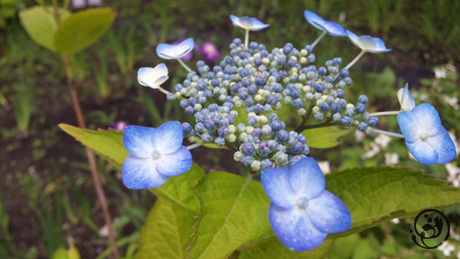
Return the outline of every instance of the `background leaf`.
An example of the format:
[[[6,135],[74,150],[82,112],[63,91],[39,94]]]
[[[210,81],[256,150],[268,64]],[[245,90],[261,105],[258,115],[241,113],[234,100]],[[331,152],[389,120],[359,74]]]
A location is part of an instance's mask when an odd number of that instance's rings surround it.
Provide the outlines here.
[[[269,259],[273,258],[280,259],[312,259],[319,258],[323,259],[327,256],[334,243],[334,240],[328,239],[323,242],[320,246],[313,250],[304,252],[296,252],[291,250],[286,247],[279,241],[277,237],[271,237],[257,242],[255,246],[250,245],[249,247],[242,250],[239,255],[238,259],[250,259],[254,258],[261,259]]]
[[[111,129],[107,131],[103,130],[99,130],[97,131],[85,129],[85,130],[70,125],[64,124],[57,125],[63,130],[70,135],[74,137],[80,142],[93,150],[99,155],[110,162],[115,166],[120,169],[124,161],[129,155],[128,151],[124,148],[123,141],[123,132],[118,132]]]
[[[192,213],[185,208],[163,197],[159,197],[151,211],[141,232],[138,255],[138,259],[164,258],[166,259],[173,258],[186,258],[188,252],[186,249],[190,244],[192,240],[191,235],[193,231],[192,227],[196,222]]]
[[[359,232],[365,229],[370,228],[397,217],[400,218],[416,216],[420,211],[429,208],[444,208],[459,204],[460,200],[460,188],[448,186],[446,181],[436,180],[432,175],[424,175],[422,171],[411,171],[407,168],[383,167],[373,167],[371,168],[358,168],[348,169],[338,172],[332,174],[326,175],[326,189],[330,191],[343,201],[349,210],[352,216],[352,226],[348,231],[336,234],[328,235],[328,238],[335,238],[348,235]]]
[[[56,22],[52,14],[54,12],[53,7],[46,7],[46,9],[41,6],[37,6],[30,8],[26,9],[19,12],[19,17],[25,29],[29,35],[36,43],[49,49],[49,50],[56,51],[54,44],[54,39],[57,26]],[[71,14],[70,12],[64,9],[60,8],[56,10],[61,14],[60,17],[61,22],[67,19]]]
[[[268,219],[268,207],[270,202],[264,193],[262,185],[258,182],[247,179],[237,175],[223,172],[213,172],[203,177],[195,189],[195,193],[202,204],[201,212],[198,218],[197,229],[194,235],[194,239],[191,250],[190,258],[207,258],[211,259],[226,258],[236,249],[248,243],[269,233],[271,229]]]
[[[312,148],[318,148],[322,149],[334,147],[340,144],[337,140],[338,138],[347,134],[352,130],[348,129],[342,129],[338,126],[333,126],[331,127],[327,127],[311,129],[304,130],[302,133],[307,139],[306,145]]]
[[[116,16],[116,12],[110,8],[92,8],[83,11],[77,12],[61,23],[56,32],[54,40],[54,44],[57,51],[66,54],[72,54],[80,51],[96,42],[111,26]]]

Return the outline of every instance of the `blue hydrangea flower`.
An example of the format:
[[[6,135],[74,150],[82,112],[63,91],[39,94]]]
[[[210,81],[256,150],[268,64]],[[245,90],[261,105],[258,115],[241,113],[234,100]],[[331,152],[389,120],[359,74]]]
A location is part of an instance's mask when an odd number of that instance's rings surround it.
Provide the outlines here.
[[[138,81],[141,85],[150,87],[154,89],[159,89],[161,84],[162,84],[169,78],[168,74],[168,70],[165,64],[164,65],[163,63],[158,65],[154,68],[148,67],[143,67],[138,70]]]
[[[411,111],[415,106],[415,102],[413,97],[408,89],[408,84],[407,82],[404,88],[400,88],[397,93],[398,99],[400,103],[401,107],[401,110],[406,111]]]
[[[185,56],[192,51],[195,45],[194,42],[193,38],[189,38],[176,45],[174,45],[163,43],[159,44],[156,49],[157,54],[160,58],[169,60],[174,59],[179,59]]]
[[[238,26],[245,29],[254,31],[258,31],[266,28],[270,26],[269,24],[265,24],[258,20],[258,19],[250,17],[246,17],[246,16],[240,18],[233,15],[230,15],[230,17],[233,23]]]
[[[123,163],[122,170],[122,180],[125,186],[131,189],[138,189],[159,187],[167,181],[170,176],[174,176],[182,174],[188,171],[192,165],[192,159],[190,151],[182,145],[183,139],[183,132],[181,124],[177,121],[163,123],[159,128],[154,128],[135,126],[129,126],[125,128],[124,133],[123,142],[126,149],[130,154]]]
[[[424,103],[417,106],[411,110],[400,113],[397,117],[398,122],[402,133],[405,138],[406,145],[413,156],[420,162],[424,164],[431,164],[436,163],[443,164],[449,162],[455,158],[456,154],[455,146],[446,129],[441,124],[441,120],[439,114],[433,106],[427,103]]]
[[[348,30],[347,29],[347,34],[353,43],[353,44],[364,51],[374,53],[378,53],[391,51],[391,49],[387,49],[385,46],[384,42],[379,38],[373,37],[366,35],[358,37],[357,35]]]
[[[308,22],[315,27],[333,36],[340,37],[346,37],[347,33],[343,27],[338,23],[333,22],[325,20],[318,15],[308,10],[304,10],[304,15]]]
[[[272,227],[279,240],[290,249],[296,251],[304,251],[313,249],[319,246],[324,240],[328,233],[336,233],[346,231],[351,225],[351,216],[348,210],[341,200],[325,189],[325,178],[317,162],[312,157],[306,157],[301,160],[292,166],[290,170],[283,167],[264,169],[261,175],[262,183],[265,191],[271,202],[269,209],[269,220]]]

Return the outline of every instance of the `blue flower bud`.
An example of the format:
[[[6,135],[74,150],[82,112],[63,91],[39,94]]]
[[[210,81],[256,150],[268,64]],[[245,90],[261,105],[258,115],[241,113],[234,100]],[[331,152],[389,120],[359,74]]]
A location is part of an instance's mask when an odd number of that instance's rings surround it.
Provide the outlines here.
[[[349,74],[349,70],[344,68],[345,69],[340,70],[340,76],[344,78],[348,76]]]
[[[240,88],[238,83],[234,83],[236,84],[232,84],[231,88],[230,88],[233,93],[234,93],[238,92]]]
[[[247,89],[249,93],[249,94],[253,95],[257,93],[257,87],[253,85],[249,85],[247,88]]]
[[[270,122],[272,122],[278,120],[279,120],[279,116],[275,113],[271,113],[269,116],[269,118],[268,118]]]
[[[355,110],[352,108],[347,108],[345,111],[345,115],[349,117],[351,117],[355,115]]]
[[[361,114],[365,112],[366,110],[366,106],[364,104],[360,103],[358,103],[355,108],[356,112],[359,114]]]
[[[357,127],[359,129],[357,130],[364,131],[367,129],[367,124],[364,122],[360,122]]]
[[[303,157],[299,155],[294,155],[296,156],[291,156],[289,160],[289,166],[291,167],[296,163],[302,159]]]
[[[217,134],[221,137],[226,137],[229,133],[229,131],[227,127],[224,126],[222,127],[217,130]]]
[[[205,95],[206,98],[210,98],[214,95],[213,94],[210,90],[205,90],[204,94],[205,92]]]
[[[261,86],[265,83],[265,78],[262,76],[257,76],[255,79],[255,81],[256,85]]]
[[[201,60],[199,60],[198,62],[197,60],[196,66],[199,67],[205,66],[205,62]]]
[[[197,102],[196,98],[192,97],[191,96],[188,100],[188,104],[191,106],[194,106]]]
[[[266,136],[267,136],[271,135],[272,131],[271,127],[268,125],[263,125],[262,130],[262,134]]]
[[[188,115],[193,115],[194,113],[195,112],[193,107],[191,106],[187,106],[185,109],[185,113]]]
[[[296,66],[297,62],[293,59],[289,59],[287,63],[289,67],[293,67]]]
[[[178,92],[183,88],[182,84],[176,84],[175,87],[175,91]]]
[[[269,56],[269,52],[267,50],[264,50],[260,51],[260,54],[262,58],[267,57]]]
[[[343,116],[341,119],[341,121],[342,125],[347,126],[348,126],[352,125],[352,121],[353,122],[351,118],[347,116]]]
[[[332,120],[335,121],[340,121],[342,117],[343,116],[339,113],[334,113],[332,117]]]
[[[368,101],[368,97],[365,95],[360,95],[358,98],[358,102],[364,104],[366,104]]]
[[[332,66],[333,63],[332,60],[327,60],[325,63],[326,68],[327,67],[330,66]]]
[[[169,93],[166,95],[167,99],[168,100],[174,100],[175,99],[175,95],[173,93]]]
[[[329,95],[326,99],[326,104],[327,102],[330,106],[331,105],[334,103],[334,97],[330,96]]]
[[[265,159],[261,161],[261,168],[263,169],[272,167],[273,163],[270,159]]]
[[[308,54],[307,61],[310,63],[315,63],[316,59],[315,55],[313,53],[309,55]]]
[[[305,156],[306,155],[310,153],[310,149],[308,145],[304,145],[304,148],[302,152]]]
[[[289,140],[290,135],[288,134],[290,133],[285,130],[280,130],[278,133],[278,138],[281,142],[285,142]]]
[[[280,57],[279,57],[277,61],[277,65],[280,66],[284,66],[286,63],[286,57],[284,56]]]
[[[252,97],[248,97],[245,101],[245,104],[249,107],[253,106],[254,105],[254,101]]]
[[[227,127],[230,123],[229,119],[228,118],[224,118],[220,120],[219,125],[225,127]]]
[[[195,113],[195,118],[196,122],[204,123],[205,119],[205,116],[203,114],[199,113]]]
[[[319,75],[323,76],[327,74],[327,69],[324,67],[320,67],[317,72],[318,72]]]
[[[234,118],[236,118],[238,116],[238,112],[236,110],[232,110],[231,112],[230,110],[230,115]]]
[[[309,53],[313,50],[312,49],[311,45],[307,45],[303,48]]]
[[[188,100],[182,100],[180,101],[180,105],[182,108],[186,108],[188,105],[189,107]]]
[[[248,125],[253,126],[257,123],[257,121],[256,117],[252,116],[249,116],[247,119],[247,121]]]
[[[257,127],[258,128],[254,128],[254,130],[252,134],[255,138],[258,137],[259,139],[262,135],[262,131],[261,128]]]
[[[316,83],[315,88],[316,92],[322,93],[325,89],[325,85],[322,83]]]
[[[339,112],[340,111],[342,107],[340,103],[335,103],[335,102],[331,104],[331,111],[335,113]]]
[[[285,125],[281,122],[278,120],[276,120],[272,122],[271,125],[270,124],[272,130],[275,131],[279,131],[285,128]]]
[[[263,156],[267,156],[269,154],[270,150],[270,148],[268,144],[266,143],[268,142],[263,142],[259,144],[259,149],[258,147],[259,153]]]
[[[231,96],[227,96],[226,99],[225,104],[224,102],[223,107],[227,107],[229,110],[233,109],[232,98]]]
[[[288,105],[292,103],[293,99],[292,101],[292,97],[288,96],[287,95],[284,99],[284,103]]]
[[[303,103],[302,99],[298,98],[294,100],[293,103],[294,108],[299,109],[303,107]]]
[[[319,107],[321,111],[325,112],[329,111],[329,106],[326,102],[322,102],[317,106]]]
[[[197,123],[195,126],[195,131],[200,132],[202,132],[204,129],[204,127],[203,123]]]
[[[191,133],[191,132],[193,129],[191,125],[189,124],[191,123],[185,122],[183,123],[182,124],[182,128],[184,135],[186,135],[190,133]]]
[[[237,49],[233,49],[230,51],[230,55],[235,56],[237,56],[239,53]]]
[[[246,143],[250,143],[254,142],[254,136],[252,135],[247,134],[249,135],[244,136],[243,141]]]
[[[302,134],[298,134],[296,138],[300,143],[305,144],[307,142],[307,138]]]
[[[373,127],[378,126],[379,122],[379,121],[378,117],[370,117],[367,122],[369,126]]]
[[[341,65],[342,63],[342,59],[339,57],[337,57],[333,59],[333,64],[337,65]]]
[[[216,145],[220,147],[225,145],[225,143],[226,143],[224,138],[221,137],[217,137],[214,141]]]
[[[286,151],[287,150],[285,145],[283,145],[279,144],[276,148],[277,152],[281,152],[285,153]]]
[[[323,120],[324,119],[324,115],[320,112],[318,112],[314,114],[314,118],[317,120]]]
[[[213,120],[215,124],[219,124],[221,119],[220,116],[216,115],[213,115],[211,119]]]
[[[245,166],[249,166],[253,161],[253,158],[250,156],[243,156],[243,159],[242,157],[241,161]]]
[[[208,131],[214,131],[215,127],[215,122],[213,120],[209,119],[207,119],[206,121],[205,119],[204,126]]]
[[[343,79],[344,83],[348,86],[350,86],[352,83],[352,79],[349,77],[347,77]]]
[[[258,43],[256,42],[251,42],[249,45],[249,46],[251,49],[255,49],[258,48]]]
[[[208,79],[213,79],[215,77],[215,73],[211,71],[210,72],[209,71],[207,75]]]
[[[214,112],[218,110],[219,108],[219,106],[217,104],[213,103],[208,106],[208,110],[211,112]]]
[[[344,99],[341,99],[337,102],[341,105],[342,109],[344,107],[346,107],[347,103],[348,102]]]
[[[228,56],[225,58],[225,62],[229,65],[231,65],[234,61],[232,57]]]
[[[292,89],[290,92],[290,96],[293,98],[299,98],[301,93],[298,89]]]
[[[201,136],[201,138],[202,142],[206,142],[206,143],[211,141],[211,135],[208,133],[203,133]]]
[[[243,78],[248,76],[249,75],[249,71],[246,69],[241,69],[239,72],[240,77]]]
[[[253,144],[251,143],[245,143],[240,146],[240,148],[241,152],[246,155],[251,155],[255,152],[255,148]]]

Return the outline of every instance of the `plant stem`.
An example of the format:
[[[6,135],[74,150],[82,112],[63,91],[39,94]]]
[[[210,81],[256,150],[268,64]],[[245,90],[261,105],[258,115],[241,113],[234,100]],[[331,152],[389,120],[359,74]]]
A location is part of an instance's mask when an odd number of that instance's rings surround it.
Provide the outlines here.
[[[245,47],[248,48],[249,36],[249,29],[246,29],[245,32]]]
[[[405,138],[404,135],[397,133],[390,132],[381,130],[374,129],[374,132],[377,133],[386,135],[394,137],[403,138],[403,139]]]
[[[353,61],[348,64],[345,68],[346,69],[348,69],[356,63],[366,52],[365,50],[361,50],[361,51]]]
[[[298,131],[301,129],[305,127],[306,127],[306,123],[308,120],[312,112],[312,110],[314,106],[314,101],[312,100],[308,108],[307,112],[304,117],[302,121],[297,127],[295,130],[296,132],[300,132],[302,131]]]
[[[311,44],[311,45],[312,50],[327,33],[326,31],[322,31],[324,32]]]
[[[108,227],[109,235],[109,241],[112,252],[115,259],[118,259],[119,257],[111,220],[111,216],[108,207],[107,202],[102,186],[99,173],[98,172],[95,158],[94,154],[91,149],[85,146],[85,151],[87,155],[89,165],[99,202],[101,205],[105,222]],[[86,127],[84,119],[78,97],[73,80],[73,75],[71,63],[71,56],[62,53],[62,58],[64,63],[67,77],[67,82],[70,88],[71,98],[72,96],[72,102],[79,126],[81,129],[85,129]]]
[[[401,110],[399,111],[392,111],[382,112],[372,113],[368,115],[370,116],[378,116],[393,115],[397,115],[402,112]]]
[[[189,72],[193,71],[179,58],[180,59],[177,59],[180,64]]]

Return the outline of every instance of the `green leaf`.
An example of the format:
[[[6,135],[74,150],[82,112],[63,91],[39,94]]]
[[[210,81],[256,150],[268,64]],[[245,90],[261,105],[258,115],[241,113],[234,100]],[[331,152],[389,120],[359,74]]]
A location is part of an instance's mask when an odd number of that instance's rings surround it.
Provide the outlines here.
[[[224,146],[221,147],[216,145],[217,144],[211,143],[207,143],[202,146],[204,146],[208,148],[215,149],[228,149],[228,147]]]
[[[79,142],[95,151],[96,153],[104,158],[120,169],[124,161],[129,155],[128,151],[124,148],[123,141],[123,133],[115,131],[111,129],[107,131],[98,129],[100,130],[97,131],[85,129],[85,130],[70,125],[64,124],[57,125],[68,134],[76,138]]]
[[[446,181],[436,180],[432,175],[424,175],[422,171],[411,171],[407,168],[383,167],[372,167],[370,168],[358,168],[348,169],[328,175],[326,175],[326,189],[333,193],[344,202],[352,216],[352,226],[348,231],[336,234],[330,234],[327,238],[335,238],[348,235],[362,231],[388,221],[394,218],[402,218],[415,216],[421,211],[428,208],[441,209],[456,205],[460,203],[460,188],[456,188],[448,185]]]
[[[55,33],[57,28],[57,24],[52,14],[54,11],[53,7],[47,7],[47,10],[41,6],[36,6],[31,8],[26,9],[19,12],[19,17],[25,29],[29,35],[36,43],[49,49],[53,51],[57,51],[54,45],[54,41]],[[59,8],[57,11],[60,15],[60,20],[65,21],[71,14],[70,12],[64,9]]]
[[[167,259],[172,258],[186,258],[188,253],[187,248],[190,244],[192,240],[191,235],[193,231],[192,227],[196,222],[192,213],[185,208],[160,196],[150,212],[145,224],[142,229],[140,237],[138,256],[139,259],[163,258]]]
[[[329,239],[324,241],[320,246],[313,250],[304,252],[296,252],[291,250],[287,248],[275,237],[271,237],[257,242],[255,246],[251,245],[247,248],[242,249],[238,258],[239,259],[250,259],[254,258],[261,259],[269,259],[273,258],[280,259],[312,259],[319,258],[323,259],[327,256],[335,241]]]
[[[235,118],[234,125],[238,125],[240,123],[247,124],[247,121],[248,115],[246,111],[246,107],[242,107],[240,108],[234,107],[233,111],[234,110],[238,112],[238,116]]]
[[[54,40],[54,44],[57,51],[66,54],[73,54],[80,51],[96,42],[111,26],[117,14],[112,8],[92,8],[83,11],[77,12],[61,23],[56,32]]]
[[[172,177],[169,178],[167,182],[163,185],[157,188],[151,189],[152,192],[157,195],[168,200],[170,202],[191,212],[195,216],[199,213],[200,205],[198,200],[192,191],[192,188],[196,186],[198,182],[205,174],[204,172],[197,164],[193,163],[192,168],[184,174]]]
[[[341,238],[335,239],[334,245],[330,252],[329,256],[328,254],[328,259],[334,259],[351,258],[355,250],[356,245],[360,242],[360,238],[359,234],[353,234],[355,235],[351,235]]]
[[[348,129],[342,129],[338,126],[327,127],[310,129],[305,130],[301,133],[307,138],[307,145],[312,148],[316,148],[323,149],[334,147],[340,144],[337,140],[338,138],[347,134],[352,130]]]
[[[262,185],[258,182],[247,179],[237,175],[223,172],[213,172],[202,178],[195,189],[195,193],[200,201],[201,205],[201,212],[198,218],[197,229],[195,233],[190,254],[190,258],[207,258],[211,259],[226,258],[236,249],[254,240],[268,234],[271,229],[268,219],[268,213],[269,201],[264,192]]]
[[[291,106],[289,105],[284,104],[282,105],[280,110],[274,110],[274,114],[275,112],[278,116],[280,120],[280,121],[284,121],[287,117],[289,113]]]

